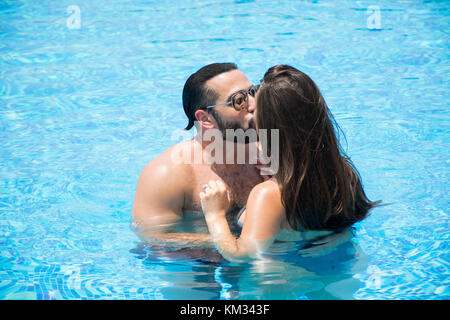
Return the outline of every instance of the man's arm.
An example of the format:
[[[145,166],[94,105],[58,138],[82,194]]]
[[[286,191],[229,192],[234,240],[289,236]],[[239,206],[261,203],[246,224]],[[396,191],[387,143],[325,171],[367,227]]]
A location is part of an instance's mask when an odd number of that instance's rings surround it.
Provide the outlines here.
[[[170,163],[170,159],[164,153],[157,158],[150,162],[142,171],[138,180],[132,212],[133,218],[132,226],[137,235],[142,239],[155,244],[180,247],[184,246],[207,247],[213,247],[213,243],[209,234],[179,233],[172,232],[182,220],[182,211],[184,204],[185,190],[186,182],[190,183],[187,171],[182,165],[174,165]]]

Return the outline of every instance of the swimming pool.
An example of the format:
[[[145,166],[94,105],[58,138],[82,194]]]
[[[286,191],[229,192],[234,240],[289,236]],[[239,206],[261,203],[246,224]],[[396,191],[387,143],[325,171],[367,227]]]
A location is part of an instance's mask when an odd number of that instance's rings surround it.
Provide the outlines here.
[[[283,1],[181,1],[176,5],[168,1],[125,1],[50,0],[8,1],[0,2],[0,299],[449,299],[449,102],[449,3],[445,1]],[[129,226],[131,208],[138,176],[145,164],[175,142],[171,133],[187,125],[181,104],[181,91],[187,77],[206,63],[234,61],[251,81],[258,82],[269,66],[282,63],[291,64],[308,74],[320,87],[329,106],[346,135],[348,152],[360,172],[369,198],[393,204],[374,210],[371,216],[355,226],[352,238],[320,256],[310,257],[302,254],[297,247],[280,244],[268,259],[247,266],[222,262],[212,251],[167,252],[150,249],[141,244]]]

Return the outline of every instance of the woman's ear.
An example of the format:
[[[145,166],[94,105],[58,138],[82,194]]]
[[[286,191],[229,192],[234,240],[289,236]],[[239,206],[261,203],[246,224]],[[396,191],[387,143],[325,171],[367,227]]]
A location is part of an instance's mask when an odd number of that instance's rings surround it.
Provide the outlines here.
[[[212,118],[212,117],[207,111],[203,110],[196,110],[194,114],[195,117],[197,122],[205,129],[212,129],[216,127],[215,123]]]

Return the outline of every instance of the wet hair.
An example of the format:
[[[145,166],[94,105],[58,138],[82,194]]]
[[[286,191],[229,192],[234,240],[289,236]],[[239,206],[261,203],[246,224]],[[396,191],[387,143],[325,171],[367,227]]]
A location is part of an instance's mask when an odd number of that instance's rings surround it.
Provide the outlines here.
[[[233,63],[214,63],[205,66],[200,69],[189,77],[184,85],[182,97],[184,111],[188,119],[188,124],[185,128],[187,131],[193,127],[195,119],[195,112],[200,108],[215,104],[220,95],[212,88],[208,87],[205,83],[212,78],[220,74],[237,69],[237,65]]]
[[[363,189],[360,176],[349,157],[343,152],[335,132],[338,127],[318,87],[309,76],[291,66],[277,65],[267,70],[257,97],[256,116],[257,129],[279,129],[279,171],[274,175],[280,186],[282,203],[286,211],[286,216],[290,226],[296,230],[339,230],[365,218],[373,207],[378,206],[381,201],[373,202],[368,199]],[[266,152],[270,153],[270,140]]]

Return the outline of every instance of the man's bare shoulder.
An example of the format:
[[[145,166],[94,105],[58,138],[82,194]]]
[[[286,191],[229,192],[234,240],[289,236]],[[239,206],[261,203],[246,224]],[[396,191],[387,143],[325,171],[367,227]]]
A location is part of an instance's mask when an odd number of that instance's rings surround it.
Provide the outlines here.
[[[167,179],[172,180],[172,179],[181,180],[191,174],[192,168],[180,155],[188,152],[192,147],[192,140],[187,140],[176,144],[170,147],[162,153],[150,161],[143,169],[141,173],[141,178],[147,178],[153,180],[151,181],[159,180],[168,182]]]
[[[173,161],[172,156],[172,152],[178,148],[189,148],[189,142],[185,141],[171,147],[149,162],[143,169],[138,180],[132,212],[134,217],[140,219],[146,219],[151,216],[158,215],[178,215],[181,211],[184,205],[185,194],[189,189],[189,185],[191,178],[190,166],[181,162]]]

